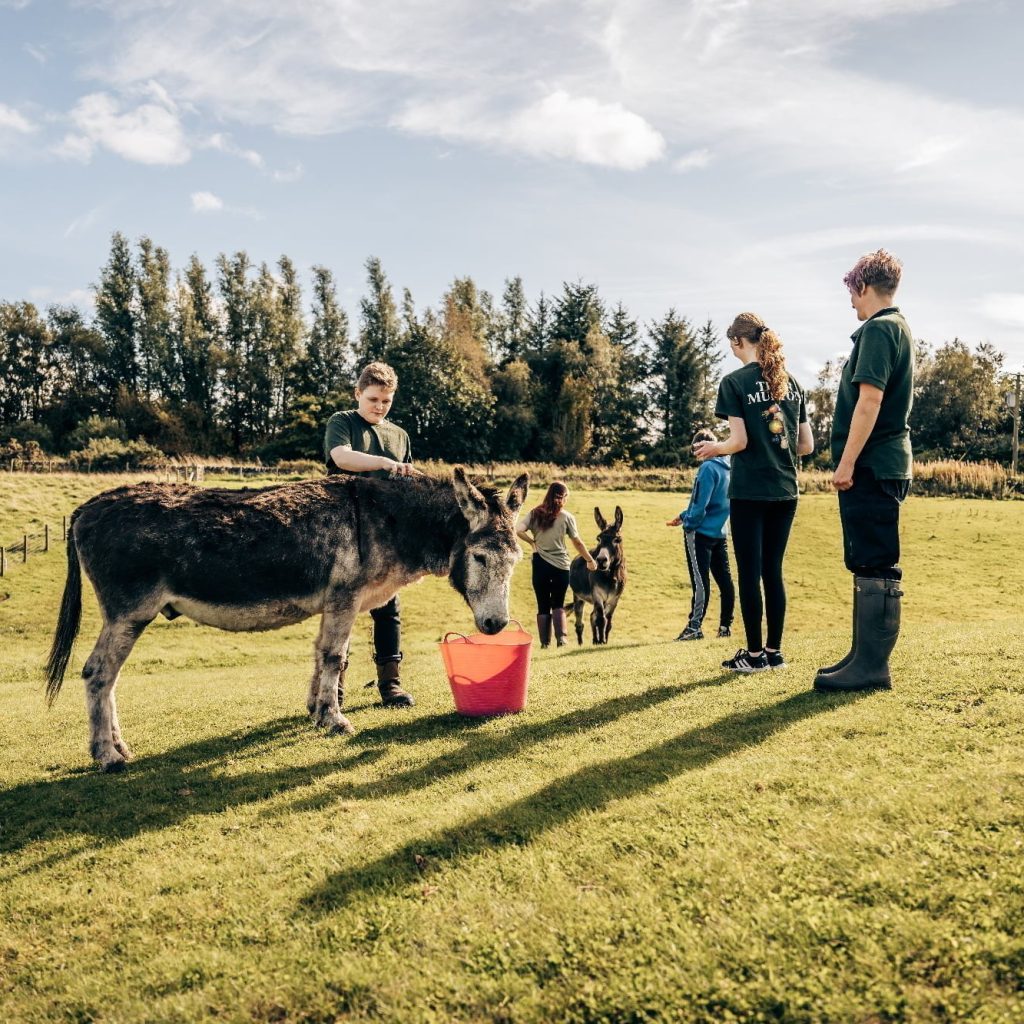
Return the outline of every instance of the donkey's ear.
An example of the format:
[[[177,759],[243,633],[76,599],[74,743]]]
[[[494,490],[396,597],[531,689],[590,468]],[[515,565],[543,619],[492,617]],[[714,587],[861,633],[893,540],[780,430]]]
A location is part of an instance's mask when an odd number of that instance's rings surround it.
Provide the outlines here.
[[[506,504],[510,512],[514,513],[524,505],[528,492],[529,478],[527,473],[523,473],[517,478],[512,485],[507,497]]]
[[[598,506],[594,506],[594,517],[599,529],[603,531],[607,527],[607,523]]]
[[[623,521],[623,512],[620,506],[616,506],[615,511],[615,516],[614,520],[617,528],[621,528]]]
[[[483,495],[467,478],[465,472],[460,465],[453,468],[453,486],[457,502],[471,529],[476,529],[483,525],[488,518],[488,510],[486,500]]]

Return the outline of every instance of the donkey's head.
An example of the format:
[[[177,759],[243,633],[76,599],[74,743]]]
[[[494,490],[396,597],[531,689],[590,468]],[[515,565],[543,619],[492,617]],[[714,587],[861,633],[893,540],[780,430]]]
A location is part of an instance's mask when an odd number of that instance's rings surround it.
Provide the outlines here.
[[[615,510],[614,521],[610,524],[606,521],[599,508],[595,506],[594,510],[595,520],[599,529],[597,548],[591,552],[600,570],[607,570],[622,559],[622,544],[621,529],[623,521],[623,513],[620,507],[616,506]]]
[[[517,477],[504,501],[492,488],[480,489],[470,483],[461,467],[455,467],[453,474],[454,491],[460,509],[469,527],[467,535],[454,546],[451,557],[449,578],[453,586],[465,599],[473,612],[477,628],[486,635],[500,632],[509,621],[509,593],[513,568],[522,555],[515,533],[516,514],[525,501],[528,489],[528,474]]]

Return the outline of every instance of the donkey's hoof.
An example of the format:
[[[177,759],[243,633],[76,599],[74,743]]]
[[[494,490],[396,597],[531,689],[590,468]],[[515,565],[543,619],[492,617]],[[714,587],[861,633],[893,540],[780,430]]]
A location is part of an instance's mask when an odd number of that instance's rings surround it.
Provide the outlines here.
[[[101,763],[100,768],[103,773],[119,773],[125,771],[127,767],[127,761],[122,757],[113,759]]]
[[[131,751],[123,741],[118,740],[114,742],[115,750],[122,755],[126,762],[133,760],[134,756]]]
[[[341,735],[350,736],[355,735],[355,730],[347,718],[341,717],[339,721],[335,721],[329,724],[327,730],[329,735]]]

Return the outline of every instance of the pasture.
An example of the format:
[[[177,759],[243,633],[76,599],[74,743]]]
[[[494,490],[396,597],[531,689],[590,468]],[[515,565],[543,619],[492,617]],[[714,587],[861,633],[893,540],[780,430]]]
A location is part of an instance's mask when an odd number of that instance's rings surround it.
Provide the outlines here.
[[[904,634],[893,658],[893,692],[827,697],[809,691],[815,668],[847,649],[850,580],[841,566],[835,498],[813,493],[802,500],[788,559],[790,670],[739,678],[718,668],[743,638],[677,644],[690,598],[678,531],[662,525],[686,503],[680,494],[574,490],[569,501],[589,542],[596,533],[591,508],[622,506],[630,577],[609,647],[536,651],[527,712],[477,723],[456,716],[435,644],[447,629],[471,629],[471,614],[445,581],[430,579],[403,592],[407,681],[419,704],[410,712],[374,708],[367,616],[354,633],[346,708],[358,735],[346,740],[315,732],[303,708],[316,620],[268,634],[228,634],[180,620],[152,624],[126,664],[118,691],[121,721],[137,759],[123,776],[103,776],[90,764],[79,670],[99,627],[89,586],[83,627],[63,694],[47,712],[40,679],[66,571],[63,550],[16,565],[0,583],[0,1013],[2,1021],[133,1022],[608,1022],[1018,1022],[1024,1018],[1024,638],[1024,503],[912,497],[906,506]],[[39,516],[52,521],[115,479],[0,476],[0,538],[16,539]],[[531,628],[534,612],[526,562],[514,577],[512,614]]]

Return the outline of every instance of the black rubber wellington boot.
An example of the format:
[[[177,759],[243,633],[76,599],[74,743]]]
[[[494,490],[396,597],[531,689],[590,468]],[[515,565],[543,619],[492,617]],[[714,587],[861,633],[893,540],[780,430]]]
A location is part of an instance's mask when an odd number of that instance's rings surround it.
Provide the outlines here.
[[[539,639],[542,648],[549,648],[551,640],[551,616],[547,614],[538,614],[536,619]]]
[[[400,674],[400,661],[389,661],[377,666],[378,681],[377,686],[384,706],[396,708],[413,707],[415,702],[412,696],[401,688],[399,684]]]
[[[852,634],[851,647],[848,653],[835,664],[817,669],[816,681],[821,676],[833,673],[846,666],[852,659],[856,648],[857,626],[857,605],[858,591],[855,578],[853,586],[852,619]]]
[[[566,645],[567,639],[567,625],[566,612],[564,608],[555,608],[552,613],[552,620],[557,646],[562,647]]]
[[[857,577],[854,582],[858,592],[856,600],[857,618],[855,631],[856,641],[852,657],[846,665],[834,672],[816,676],[814,688],[821,691],[845,692],[876,688],[892,688],[888,660],[898,638],[900,628],[902,591],[900,581]]]

